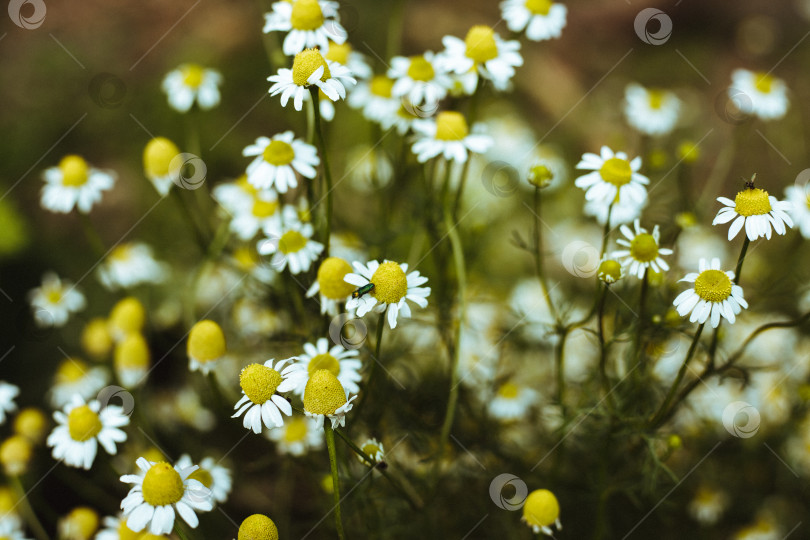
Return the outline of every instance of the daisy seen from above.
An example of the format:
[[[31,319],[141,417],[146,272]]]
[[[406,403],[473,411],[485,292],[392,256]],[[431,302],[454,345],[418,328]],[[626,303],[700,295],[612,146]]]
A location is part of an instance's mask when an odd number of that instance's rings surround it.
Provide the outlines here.
[[[725,206],[719,210],[712,223],[714,225],[732,222],[728,232],[728,241],[732,240],[744,227],[748,240],[753,241],[761,237],[771,239],[773,229],[780,235],[785,235],[787,227],[793,227],[793,222],[789,214],[794,206],[790,201],[779,201],[762,188],[756,188],[754,184],[756,176],[755,174],[742,191],[738,192],[733,201],[725,197],[718,197],[717,200]]]
[[[135,532],[140,532],[148,529],[149,533],[157,535],[168,534],[173,531],[176,513],[192,528],[196,528],[200,522],[195,511],[210,511],[213,507],[212,492],[198,480],[190,477],[199,467],[193,466],[183,468],[164,462],[152,462],[140,456],[136,463],[140,470],[139,474],[122,475],[119,479],[125,483],[134,484],[121,504],[127,527]]]
[[[351,76],[351,72],[348,67],[326,60],[318,49],[306,49],[296,54],[293,62],[292,69],[281,68],[276,75],[269,76],[267,80],[274,83],[269,90],[272,97],[281,93],[281,105],[285,107],[292,96],[294,109],[301,112],[305,96],[313,85],[321,90],[333,101],[346,98],[346,85],[354,85],[357,81]]]
[[[356,395],[349,397],[349,393],[345,390],[335,375],[329,369],[320,369],[313,372],[306,384],[303,397],[304,410],[306,415],[317,419],[320,426],[329,418],[332,429],[345,425],[345,416],[353,407],[352,401],[357,397]]]
[[[472,27],[468,32],[464,41],[454,36],[444,36],[442,40],[445,49],[441,54],[443,64],[448,71],[455,73],[462,77],[461,83],[466,93],[470,94],[474,92],[478,82],[478,75],[491,81],[497,90],[502,91],[507,89],[511,80],[515,73],[515,68],[523,64],[523,59],[519,52],[520,44],[517,40],[505,41],[488,26],[481,25]]]
[[[223,81],[220,73],[213,69],[205,68],[197,64],[189,63],[180,66],[166,75],[162,83],[162,89],[167,94],[169,105],[177,111],[183,113],[188,112],[196,101],[200,109],[207,110],[219,105],[220,99],[219,87]]]
[[[636,83],[630,83],[625,90],[625,103],[624,112],[629,124],[638,131],[646,135],[655,136],[665,135],[673,130],[678,120],[681,107],[681,102],[673,92],[657,89],[647,89]]]
[[[209,456],[202,459],[199,464],[198,468],[191,474],[189,478],[198,480],[207,488],[211,491],[212,500],[216,503],[225,503],[232,488],[232,480],[231,473],[229,469],[219,464],[214,458]],[[177,461],[175,466],[181,469],[185,469],[194,466],[190,456],[184,453]]]
[[[364,457],[358,454],[357,457],[362,463],[368,466],[373,466],[385,462],[385,453],[383,443],[375,438],[369,438],[360,445],[360,449],[369,457],[373,460],[369,464]]]
[[[662,257],[674,253],[670,248],[660,248],[660,232],[658,224],[654,227],[652,233],[641,227],[638,218],[634,222],[634,230],[623,224],[620,229],[625,238],[618,238],[616,243],[628,249],[614,251],[610,258],[619,259],[623,266],[627,268],[630,275],[636,275],[639,279],[643,278],[648,269],[656,273],[669,270],[669,266]]]
[[[275,2],[272,6],[272,12],[265,14],[265,24],[262,32],[267,33],[276,31],[287,32],[282,45],[283,53],[288,56],[294,55],[307,48],[317,47],[326,52],[330,47],[330,41],[341,44],[345,41],[347,33],[339,23],[338,2],[319,0],[293,0]]]
[[[780,119],[785,115],[789,104],[787,93],[787,88],[784,81],[764,72],[755,72],[743,69],[736,69],[732,74],[732,83],[728,90],[728,94],[734,105],[742,112],[748,115],[752,115],[766,121]]]
[[[316,177],[317,173],[315,168],[321,163],[315,147],[299,139],[295,139],[292,131],[287,131],[270,137],[258,137],[254,144],[247,146],[243,151],[243,156],[256,156],[247,168],[247,181],[259,190],[273,188],[280,193],[286,193],[288,189],[298,187],[296,173],[306,178],[312,179]]]
[[[629,161],[627,154],[623,152],[614,152],[608,146],[603,146],[599,155],[592,153],[585,153],[575,168],[594,171],[576,178],[575,185],[586,191],[585,195],[586,201],[598,200],[607,205],[614,203],[640,206],[646,202],[647,194],[645,186],[649,183],[649,179],[638,172],[641,167],[642,161],[639,156]]]
[[[494,396],[489,401],[487,408],[490,415],[497,419],[506,421],[510,420],[514,420],[526,417],[531,407],[537,403],[538,395],[536,391],[524,385],[511,381],[507,381],[498,386]]]
[[[75,206],[83,215],[89,213],[93,206],[101,200],[102,192],[110,189],[115,185],[116,175],[111,171],[103,171],[92,167],[81,157],[77,155],[67,155],[60,160],[58,166],[46,169],[43,173],[45,184],[42,189],[40,202],[42,207],[55,213],[70,213]]]
[[[317,259],[324,248],[323,244],[311,239],[314,232],[312,223],[295,223],[289,224],[285,221],[284,228],[280,231],[265,229],[266,238],[258,241],[257,250],[260,255],[272,255],[271,264],[279,273],[288,267],[292,274],[297,274],[308,271],[313,262]]]
[[[428,303],[427,299],[431,291],[430,287],[422,287],[429,279],[420,275],[419,270],[408,273],[408,265],[386,260],[382,263],[371,261],[365,265],[358,262],[353,263],[355,271],[344,276],[345,281],[359,288],[366,288],[369,284],[373,285],[369,293],[352,297],[346,304],[347,309],[357,309],[357,315],[361,317],[372,310],[379,313],[387,312],[386,317],[390,328],[395,329],[400,312],[404,317],[410,317],[411,311],[407,301],[411,301],[423,308],[427,307]]]
[[[81,312],[87,303],[85,297],[70,281],[60,279],[54,272],[48,272],[43,277],[42,286],[31,290],[28,294],[28,299],[32,309],[35,322],[41,327],[60,327],[66,324],[71,314]]]
[[[463,164],[468,158],[468,152],[475,153],[483,153],[494,143],[490,136],[479,133],[470,133],[466,119],[460,112],[452,111],[443,111],[438,114],[435,119],[418,119],[413,122],[413,127],[417,138],[411,149],[419,162],[423,163],[434,157],[441,155],[447,160],[453,160]]]
[[[268,430],[285,424],[281,413],[291,416],[292,408],[289,402],[277,393],[293,391],[297,386],[298,379],[289,377],[290,371],[293,366],[287,363],[295,361],[295,357],[277,362],[273,359],[268,360],[263,364],[252,363],[241,370],[240,375],[240,384],[243,395],[233,408],[237,410],[231,418],[236,418],[244,414],[243,426],[257,434],[261,433],[263,424]]]
[[[338,316],[339,304],[344,304],[350,299],[355,287],[344,281],[344,277],[353,271],[351,265],[343,259],[336,257],[328,257],[319,265],[316,280],[306,293],[306,297],[310,298],[319,293],[320,309],[322,314],[327,313],[333,316]]]
[[[292,365],[290,369],[290,377],[296,377],[300,385],[294,390],[296,394],[303,396],[307,381],[315,371],[322,369],[328,370],[337,377],[344,389],[350,393],[357,393],[359,389],[358,383],[362,378],[359,372],[362,366],[362,362],[358,359],[359,350],[347,349],[340,345],[329,346],[329,339],[320,337],[315,344],[307,343],[303,345],[304,353],[299,356],[299,361]],[[300,372],[300,374],[293,375],[293,372]]]
[[[560,37],[563,29],[566,25],[567,8],[564,4],[553,2],[549,0],[506,0],[500,3],[502,16],[506,20],[508,29],[514,32],[524,31],[528,39],[535,41],[547,40]]]
[[[133,287],[137,285],[150,283],[155,284],[163,282],[166,278],[168,273],[168,266],[155,260],[152,248],[147,244],[139,242],[120,243],[112,249],[103,264],[99,266],[98,273],[99,280],[108,290],[125,289]]]
[[[713,258],[710,263],[705,259],[699,259],[699,273],[690,273],[680,280],[695,284],[677,296],[673,303],[679,315],[683,317],[691,313],[689,320],[694,323],[704,324],[708,319],[713,328],[717,328],[722,317],[726,319],[733,325],[741,309],[749,307],[743,296],[743,289],[738,285],[734,283],[734,271],[722,271],[719,258]]]
[[[400,98],[405,98],[416,107],[424,104],[434,106],[445,97],[451,84],[450,78],[446,75],[445,70],[432,51],[428,51],[423,54],[409,57],[397,56],[391,59],[391,66],[386,75],[395,82],[392,88],[392,96]]]

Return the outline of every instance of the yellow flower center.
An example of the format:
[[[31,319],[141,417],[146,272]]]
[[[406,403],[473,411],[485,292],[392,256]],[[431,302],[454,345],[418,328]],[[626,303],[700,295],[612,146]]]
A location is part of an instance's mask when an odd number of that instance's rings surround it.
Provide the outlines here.
[[[627,160],[613,157],[604,162],[599,171],[603,180],[616,186],[620,187],[630,182],[632,177],[632,170],[630,164]]]
[[[764,73],[757,73],[754,78],[755,78],[754,84],[756,89],[760,92],[766,94],[770,93],[772,89],[774,78],[768,74]]]
[[[471,28],[468,33],[465,40],[466,50],[466,56],[478,63],[484,63],[497,57],[498,55],[498,50],[494,32],[489,26],[478,25]]]
[[[211,488],[213,482],[213,478],[210,472],[205,469],[199,468],[189,475],[189,479],[193,479],[197,480],[203,484],[207,488]]]
[[[526,0],[525,7],[535,15],[548,15],[548,14],[553,3],[549,0]]]
[[[58,304],[62,298],[62,294],[60,290],[56,289],[53,289],[47,292],[47,299],[49,303],[54,304]]]
[[[293,3],[291,18],[291,24],[293,29],[306,31],[315,30],[319,28],[323,25],[324,19],[323,13],[317,0],[298,0]]]
[[[317,371],[322,369],[330,371],[335,376],[339,375],[340,369],[339,361],[335,357],[328,353],[318,354],[311,359],[308,365],[308,373],[310,377]]]
[[[740,215],[744,216],[761,215],[768,214],[772,209],[769,199],[769,195],[767,191],[759,188],[748,189],[738,192],[735,198],[735,211]]]
[[[35,408],[27,408],[20,411],[14,421],[14,431],[19,434],[24,436],[34,442],[38,442],[44,434],[47,427],[47,420],[44,414],[39,410]],[[0,515],[3,515],[2,505],[0,503]]]
[[[281,374],[276,370],[264,365],[255,363],[247,366],[240,372],[240,385],[246,395],[253,403],[261,405],[268,401],[275,392],[277,388],[282,381]]]
[[[109,260],[116,262],[126,262],[130,260],[132,253],[132,247],[129,243],[120,244],[113,249],[109,256]]]
[[[239,246],[234,252],[233,256],[237,263],[243,270],[248,271],[252,270],[256,265],[258,261],[258,256],[251,246]]]
[[[344,276],[353,270],[347,261],[337,257],[329,257],[322,262],[318,270],[317,278],[321,295],[327,298],[335,300],[341,300],[346,298],[354,291],[354,286],[344,281]]]
[[[392,89],[394,84],[393,80],[383,75],[378,75],[373,77],[370,83],[370,91],[373,95],[391,99],[392,93]]]
[[[657,90],[648,90],[648,101],[650,108],[655,109],[660,109],[663,103],[665,96],[664,92]]]
[[[630,255],[636,260],[640,262],[650,262],[655,260],[658,255],[658,245],[654,237],[650,234],[646,233],[642,233],[635,236],[630,245]]]
[[[63,186],[78,187],[83,185],[88,181],[89,167],[87,163],[82,157],[75,155],[69,155],[62,158],[58,166],[62,173],[62,182]]]
[[[143,158],[145,171],[147,176],[152,178],[165,176],[170,172],[169,168],[170,164],[174,157],[180,154],[180,149],[170,140],[163,137],[157,137],[149,141],[144,150]]]
[[[413,56],[410,60],[410,65],[408,69],[407,74],[410,78],[416,81],[431,81],[435,75],[434,69],[431,63],[422,56]]]
[[[375,285],[374,289],[371,293],[379,302],[390,304],[398,303],[407,293],[407,277],[400,265],[394,262],[389,261],[381,264],[374,273],[370,281]]]
[[[190,332],[187,344],[187,352],[188,356],[195,359],[200,362],[207,362],[214,361],[222,357],[226,351],[226,343],[224,334],[220,326],[215,322],[208,320],[202,320],[195,324],[192,328]]]
[[[351,45],[347,42],[339,44],[330,41],[328,51],[325,57],[328,60],[336,62],[347,66],[349,57],[352,51]]]
[[[97,413],[93,412],[87,404],[73,408],[68,416],[68,428],[71,438],[77,441],[84,442],[96,436],[101,430],[103,426]]]
[[[560,510],[558,502],[553,493],[545,489],[534,490],[527,498],[523,508],[523,518],[529,525],[534,526],[543,527],[551,525],[558,519]]]
[[[272,140],[264,150],[262,156],[265,161],[275,166],[289,165],[293,161],[295,154],[293,147],[289,144],[280,140]]]
[[[119,540],[165,540],[166,536],[159,536],[146,532],[135,532],[128,528],[126,524],[126,519],[122,519],[119,523],[118,532]]]
[[[127,297],[118,302],[111,311],[109,321],[111,328],[115,331],[125,334],[140,332],[144,324],[146,315],[144,307],[138,299],[133,297]]]
[[[306,437],[308,430],[307,421],[302,417],[294,417],[285,422],[284,430],[284,436],[283,438],[286,443],[293,443],[303,441]]]
[[[302,234],[295,230],[291,230],[283,234],[279,241],[279,250],[284,254],[294,253],[300,251],[306,246],[307,240]]]
[[[528,179],[529,183],[541,189],[546,187],[550,184],[554,177],[553,173],[546,165],[538,164],[532,167],[529,172]]]
[[[499,397],[507,399],[512,399],[516,398],[519,392],[519,387],[515,384],[511,382],[508,382],[503,384],[498,388],[497,393]]]
[[[234,183],[241,189],[252,196],[256,196],[258,194],[259,190],[254,186],[248,182],[247,175],[243,173]]]
[[[275,214],[278,207],[277,201],[271,201],[255,200],[252,209],[252,215],[257,218],[262,219],[267,218]]]
[[[600,265],[598,269],[598,277],[607,283],[612,283],[621,278],[621,266],[619,262],[615,260],[604,260]]]
[[[116,347],[114,353],[114,363],[116,368],[124,369],[141,368],[146,368],[150,362],[150,352],[145,339],[140,333],[132,333],[125,337]]]
[[[709,269],[700,273],[696,279],[695,284],[695,293],[702,299],[711,302],[721,302],[725,300],[731,295],[732,289],[732,283],[728,276],[725,272],[719,270]]]
[[[467,123],[464,117],[461,113],[453,111],[443,111],[438,114],[436,120],[436,140],[456,141],[462,140],[467,136],[469,132]]]
[[[77,539],[85,539],[89,540],[97,530],[99,525],[99,516],[93,509],[86,507],[79,507],[72,510],[65,519],[69,532],[64,538]]]
[[[183,69],[183,81],[186,86],[195,89],[201,85],[203,79],[204,71],[202,67],[196,64],[188,64]]]
[[[691,141],[684,141],[678,146],[677,153],[679,158],[688,164],[694,163],[700,156],[699,148],[697,144]]]
[[[370,457],[375,458],[378,453],[382,453],[382,450],[379,445],[371,441],[367,441],[361,448],[364,453]]]
[[[325,59],[317,49],[306,49],[296,54],[293,62],[292,73],[293,82],[297,85],[305,87],[309,85],[308,79],[318,68],[323,67],[324,71],[320,80],[325,81],[331,78],[331,73]],[[300,3],[305,0],[299,0]]]
[[[279,540],[277,528],[273,521],[265,515],[259,514],[254,514],[245,519],[240,525],[238,533],[238,540]]]
[[[303,400],[305,410],[313,414],[328,415],[334,414],[336,410],[347,402],[344,388],[333,373],[329,370],[325,369],[320,369],[311,375],[306,385]]]
[[[809,211],[810,209],[810,194],[807,194],[805,203],[808,209]]]
[[[0,462],[5,468],[7,473],[12,474],[18,474],[25,471],[30,460],[33,450],[32,443],[25,437],[21,435],[13,435],[0,444]]]
[[[176,503],[181,500],[184,494],[184,486],[183,481],[180,475],[172,466],[165,462],[160,462],[155,464],[147,471],[142,484],[142,492],[144,501],[153,506],[162,506]]]
[[[70,383],[76,382],[82,379],[87,371],[88,367],[84,362],[75,358],[67,358],[60,366],[57,372],[56,378],[61,382]]]

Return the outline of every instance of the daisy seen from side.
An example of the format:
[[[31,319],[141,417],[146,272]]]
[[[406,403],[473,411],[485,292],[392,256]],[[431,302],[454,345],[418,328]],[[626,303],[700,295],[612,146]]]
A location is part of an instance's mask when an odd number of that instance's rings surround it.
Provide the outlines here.
[[[721,270],[720,258],[713,258],[710,263],[705,259],[699,259],[699,273],[689,273],[679,281],[695,284],[677,296],[673,303],[679,315],[683,317],[690,313],[689,322],[703,324],[708,321],[714,329],[718,327],[721,317],[727,319],[729,323],[733,324],[741,310],[749,306],[743,296],[743,289],[738,285],[734,283],[734,272]]]
[[[346,32],[339,23],[338,8],[338,2],[320,0],[292,0],[273,3],[271,12],[265,14],[265,24],[263,28],[264,33],[276,32],[287,32],[282,45],[283,53],[288,56],[294,55],[307,48],[317,47],[326,52],[330,47],[330,41],[341,44],[345,41]]]
[[[289,362],[294,362],[295,357],[277,362],[272,358],[261,364],[256,363],[246,366],[240,373],[240,384],[243,395],[233,408],[237,410],[231,418],[235,418],[244,415],[243,426],[257,434],[261,433],[263,424],[268,430],[285,424],[281,413],[291,416],[292,408],[289,402],[283,397],[278,394],[294,390],[298,382],[296,378],[289,378],[290,368]]]
[[[281,105],[285,107],[292,96],[294,109],[301,112],[305,96],[313,85],[321,90],[333,101],[346,98],[346,85],[352,86],[357,82],[351,75],[349,68],[325,59],[318,49],[306,49],[296,54],[291,69],[281,68],[276,75],[269,76],[267,80],[274,83],[269,90],[272,96],[280,94]]]
[[[630,160],[625,152],[614,152],[608,146],[603,146],[599,154],[585,153],[575,168],[593,171],[575,179],[575,185],[586,191],[585,195],[586,201],[602,201],[605,205],[626,203],[630,205],[640,206],[646,202],[647,196],[646,186],[650,180],[639,172],[642,162],[640,156]]]
[[[620,229],[625,238],[618,238],[616,243],[628,249],[613,251],[611,258],[618,259],[631,275],[635,275],[641,280],[648,269],[657,272],[669,270],[669,264],[661,257],[673,254],[672,249],[660,247],[660,232],[658,224],[654,227],[652,233],[641,227],[638,218],[634,222],[634,230],[623,224]]]
[[[408,272],[408,265],[386,260],[382,263],[371,261],[365,265],[358,262],[353,263],[355,271],[344,276],[345,281],[359,288],[372,284],[373,288],[367,294],[351,298],[346,305],[347,309],[357,309],[358,316],[363,316],[372,310],[381,313],[387,311],[386,316],[390,328],[395,329],[400,312],[404,317],[410,317],[411,311],[407,301],[411,301],[423,308],[427,307],[428,303],[427,299],[431,291],[430,287],[422,287],[429,279],[420,275],[419,271]]]
[[[438,114],[435,119],[419,119],[414,121],[413,126],[417,136],[416,141],[412,146],[412,150],[421,164],[441,154],[446,160],[453,160],[463,164],[468,158],[468,153],[484,153],[493,143],[492,138],[487,135],[479,133],[470,133],[466,119],[461,113],[454,111],[443,111]]]
[[[200,109],[207,110],[219,105],[220,99],[219,87],[222,82],[222,75],[217,71],[192,63],[188,63],[180,66],[166,75],[162,83],[162,89],[167,95],[169,105],[178,112],[187,113],[196,101]]]
[[[714,225],[732,222],[728,232],[728,241],[732,240],[744,227],[748,240],[753,241],[761,237],[771,239],[773,229],[780,235],[785,235],[787,227],[793,227],[793,222],[789,214],[793,207],[792,203],[788,201],[779,201],[765,190],[754,186],[755,174],[751,181],[747,182],[745,188],[736,195],[733,201],[725,197],[720,197],[716,199],[724,205],[718,212],[712,223]]]

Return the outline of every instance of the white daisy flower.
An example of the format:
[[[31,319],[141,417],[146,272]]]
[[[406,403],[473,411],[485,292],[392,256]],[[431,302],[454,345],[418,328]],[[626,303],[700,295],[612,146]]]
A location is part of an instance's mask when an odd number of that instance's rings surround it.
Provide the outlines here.
[[[288,56],[294,55],[307,48],[319,47],[325,53],[330,47],[330,41],[340,44],[344,42],[347,34],[338,21],[338,2],[320,0],[293,0],[275,2],[272,6],[272,12],[265,14],[265,25],[262,32],[267,33],[276,31],[287,32],[282,47],[283,53]]]
[[[164,137],[155,137],[148,142],[144,150],[143,158],[145,174],[161,196],[167,195],[173,185],[179,181],[179,177],[182,170],[182,163],[174,158],[182,153],[174,142]]]
[[[524,30],[528,39],[535,41],[547,40],[560,37],[563,29],[566,25],[567,7],[563,4],[551,2],[550,0],[506,0],[500,3],[502,15],[506,21],[508,29],[514,32],[520,32]]]
[[[220,360],[226,355],[227,350],[225,337],[221,327],[215,322],[207,319],[196,322],[189,332],[187,343],[187,355],[189,359],[189,371],[200,371],[206,375],[212,371]]]
[[[396,114],[402,104],[400,99],[393,96],[393,90],[394,80],[384,75],[377,75],[368,80],[360,80],[347,99],[347,104],[356,109],[361,109],[365,118],[378,123],[384,123],[386,119]]]
[[[304,353],[299,356],[299,361],[291,366],[289,376],[295,378],[300,385],[293,391],[300,396],[303,396],[307,381],[316,370],[326,369],[336,376],[344,389],[350,393],[357,393],[359,389],[358,383],[362,378],[359,372],[363,365],[358,358],[359,350],[347,349],[340,345],[329,347],[329,340],[325,338],[319,338],[316,344],[308,343],[303,344]]]
[[[615,251],[611,254],[611,258],[620,259],[624,267],[629,269],[629,273],[642,279],[648,268],[657,273],[669,270],[669,265],[660,256],[670,255],[674,252],[670,249],[660,247],[660,234],[659,225],[655,226],[652,233],[648,233],[646,229],[641,227],[638,218],[634,222],[634,231],[625,225],[621,226],[620,231],[626,237],[617,239],[617,244],[628,249]]]
[[[435,119],[420,119],[414,121],[413,126],[417,136],[416,142],[412,145],[412,150],[421,164],[440,154],[447,160],[454,160],[460,163],[466,162],[468,156],[468,152],[483,153],[493,144],[492,138],[484,134],[470,134],[466,120],[461,113],[453,111],[443,111],[438,114]]]
[[[311,374],[306,384],[303,397],[304,410],[306,415],[317,419],[319,424],[323,425],[327,418],[331,421],[332,429],[345,425],[345,416],[353,407],[352,401],[358,396],[351,396],[343,387],[335,375],[329,369],[320,369]]]
[[[54,377],[54,381],[50,389],[51,396],[50,401],[54,408],[61,408],[70,402],[75,394],[87,400],[95,396],[108,382],[108,371],[102,366],[90,366],[78,358],[66,358],[59,366]]]
[[[379,121],[379,122],[384,131],[394,127],[400,136],[404,136],[414,126],[415,122],[423,118],[414,114],[413,107],[400,103],[399,107],[393,114],[383,117]]]
[[[324,436],[321,423],[317,419],[305,416],[293,416],[285,422],[283,426],[266,431],[267,438],[274,442],[279,453],[285,455],[301,456],[309,451],[321,448],[324,442]]]
[[[504,41],[489,26],[472,26],[464,41],[453,36],[444,36],[442,40],[445,50],[441,55],[443,65],[447,71],[466,77],[462,82],[466,93],[471,94],[477,85],[479,75],[485,79],[491,80],[496,89],[502,91],[507,89],[517,67],[523,65],[523,59],[519,52],[521,44],[517,41]]]
[[[525,417],[528,412],[537,402],[538,395],[537,392],[525,386],[512,381],[507,381],[498,387],[494,396],[488,404],[487,409],[490,415],[495,418],[501,420],[516,420]]]
[[[67,323],[71,313],[76,313],[84,309],[86,302],[84,295],[68,280],[61,280],[54,272],[48,272],[43,277],[42,285],[28,292],[28,300],[31,305],[35,321],[39,326],[46,327],[54,326],[59,328]]]
[[[763,120],[773,120],[782,118],[786,113],[788,106],[787,89],[784,81],[763,72],[754,72],[743,69],[737,69],[732,72],[732,83],[728,90],[729,97],[740,111],[746,114],[756,116]]]
[[[0,381],[0,426],[5,422],[7,413],[13,412],[17,410],[17,406],[14,400],[19,395],[19,387],[4,381]]]
[[[229,226],[230,230],[241,240],[246,241],[252,240],[260,230],[279,230],[281,226],[281,213],[277,195],[273,189],[258,191],[255,196],[238,207],[234,208]]]
[[[109,455],[117,454],[116,443],[121,443],[127,440],[126,432],[118,428],[129,424],[130,419],[120,406],[109,405],[101,409],[100,401],[92,400],[86,403],[79,394],[74,394],[69,404],[61,411],[55,411],[53,416],[57,424],[47,439],[47,446],[53,447],[52,455],[55,460],[63,460],[67,465],[90,470],[97,453],[99,443]]]
[[[58,166],[46,169],[43,173],[45,184],[42,189],[40,202],[42,207],[55,213],[70,213],[76,206],[81,213],[87,214],[97,202],[101,200],[102,192],[111,189],[115,183],[117,177],[113,171],[104,171],[93,168],[81,157],[76,155],[68,155],[62,158]]]
[[[284,421],[281,413],[291,416],[292,408],[289,402],[276,392],[288,392],[295,389],[297,385],[297,379],[288,377],[293,365],[287,365],[288,362],[294,362],[295,357],[274,363],[275,359],[271,359],[262,364],[251,364],[242,369],[240,373],[240,384],[243,395],[233,408],[238,410],[231,418],[235,418],[244,414],[243,425],[246,429],[251,429],[258,435],[262,430],[262,424],[269,429],[283,425]]]
[[[665,135],[673,130],[678,120],[681,107],[681,102],[673,92],[656,89],[647,89],[636,83],[631,83],[625,89],[625,105],[624,112],[629,124],[641,133],[652,136],[658,136]]]
[[[234,181],[221,183],[215,186],[212,190],[212,196],[228,214],[233,215],[250,206],[255,198],[264,196],[265,190],[259,190],[248,181],[246,172]]]
[[[281,273],[287,266],[293,275],[308,271],[311,265],[319,256],[324,249],[324,245],[311,239],[314,231],[311,223],[288,223],[285,219],[284,228],[280,231],[269,229],[264,231],[267,238],[258,241],[257,250],[260,255],[273,255],[271,263],[274,268]]]
[[[319,293],[320,309],[322,315],[326,313],[332,316],[337,316],[339,311],[339,305],[344,304],[350,299],[355,287],[344,281],[344,277],[353,270],[347,261],[337,257],[328,257],[320,264],[315,282],[306,292],[306,297],[310,298]]]
[[[189,111],[196,100],[199,107],[204,110],[211,109],[220,103],[219,87],[222,81],[222,76],[218,71],[206,68],[196,64],[183,64],[166,75],[162,83],[162,89],[167,94],[169,105],[178,112],[184,113]]]
[[[733,324],[741,310],[749,306],[743,297],[743,288],[733,283],[734,272],[721,270],[719,258],[713,258],[710,266],[706,259],[701,259],[699,263],[699,273],[690,273],[680,280],[694,283],[694,287],[683,292],[674,300],[673,304],[680,316],[684,317],[691,312],[690,322],[702,324],[711,318],[710,322],[712,327],[716,329],[719,324],[721,316]]]
[[[785,194],[787,201],[791,203],[792,207],[790,208],[789,213],[795,221],[803,237],[810,240],[810,194],[807,187],[800,187],[795,185],[785,188]]]
[[[3,519],[0,519],[0,538],[7,540],[28,540],[21,529],[21,524],[16,520],[3,516]]]
[[[793,222],[788,214],[793,208],[793,204],[788,201],[779,201],[763,189],[755,188],[752,180],[746,184],[746,188],[736,194],[734,202],[724,196],[716,199],[726,206],[720,209],[711,225],[724,224],[733,220],[728,233],[728,241],[732,240],[745,225],[745,232],[749,240],[753,241],[760,237],[771,238],[772,234],[772,228],[780,235],[785,235],[786,227],[793,227]]]
[[[112,250],[103,264],[99,266],[98,273],[99,280],[108,290],[115,290],[120,288],[127,289],[141,284],[150,283],[154,284],[163,282],[166,278],[168,273],[168,268],[166,264],[159,262],[154,258],[152,249],[149,245],[140,242],[121,243]]]
[[[358,455],[357,456],[361,463],[372,467],[385,461],[385,453],[383,444],[375,438],[369,438],[360,445],[359,446],[362,451],[374,461],[372,463],[368,463],[362,456]]]
[[[358,262],[352,263],[356,272],[347,274],[344,278],[345,281],[359,288],[367,289],[369,285],[373,286],[368,293],[354,295],[346,304],[347,309],[357,309],[357,314],[361,317],[373,310],[379,313],[387,311],[387,321],[391,329],[396,327],[398,316],[401,312],[404,317],[410,317],[411,313],[406,300],[412,301],[424,309],[428,304],[427,298],[431,291],[431,287],[420,287],[427,282],[428,278],[420,275],[419,271],[414,271],[407,275],[408,265],[386,260],[381,264],[376,261],[371,261],[365,265]]]
[[[388,78],[395,80],[392,90],[392,95],[399,98],[406,98],[413,105],[417,107],[423,105],[434,106],[446,96],[448,89],[451,85],[451,81],[436,55],[428,50],[425,54],[409,57],[397,56],[391,59],[391,66],[387,73]]]
[[[257,138],[255,143],[246,147],[243,151],[243,156],[257,156],[247,167],[247,174],[248,182],[260,190],[274,188],[280,193],[286,193],[288,189],[297,187],[296,173],[312,180],[317,175],[316,168],[320,163],[316,148],[299,139],[294,139],[293,131],[286,131],[270,138],[264,137]]]
[[[220,464],[212,457],[205,457],[201,461],[198,467],[188,478],[200,481],[207,488],[211,491],[213,501],[216,503],[225,503],[232,488],[232,480],[230,470]],[[186,469],[195,465],[188,454],[183,454],[177,461],[175,466],[181,469]]]
[[[175,513],[179,514],[190,527],[195,528],[200,524],[195,511],[210,511],[213,507],[212,492],[199,481],[190,477],[198,467],[194,466],[185,468],[174,467],[164,462],[152,462],[140,456],[136,463],[141,472],[137,474],[124,475],[120,477],[121,482],[135,484],[121,503],[123,514],[127,519],[126,526],[135,532],[141,532],[148,528],[149,533],[157,535],[169,534],[174,527]]]
[[[372,77],[373,73],[371,66],[369,65],[367,57],[363,54],[358,52],[347,42],[340,44],[330,41],[328,49],[324,56],[327,61],[332,61],[347,67],[351,71],[352,75],[360,79],[368,79]]]
[[[272,96],[281,94],[281,103],[284,107],[292,96],[295,110],[301,111],[305,97],[310,86],[315,85],[321,90],[333,101],[346,98],[346,85],[353,85],[357,82],[351,75],[349,68],[325,59],[317,49],[306,49],[296,55],[291,69],[283,68],[279,69],[278,74],[270,76],[267,80],[274,83],[269,90]]]
[[[151,363],[151,353],[147,342],[143,335],[137,332],[129,334],[116,344],[113,354],[113,364],[116,376],[122,386],[129,389],[141,386],[146,382]]]
[[[575,181],[575,185],[586,191],[585,197],[587,201],[599,200],[606,204],[614,203],[640,206],[646,202],[647,194],[645,186],[649,183],[649,179],[638,172],[642,163],[641,158],[637,157],[630,161],[624,152],[614,153],[609,147],[603,146],[599,155],[592,153],[585,153],[575,168],[594,171],[579,177]]]

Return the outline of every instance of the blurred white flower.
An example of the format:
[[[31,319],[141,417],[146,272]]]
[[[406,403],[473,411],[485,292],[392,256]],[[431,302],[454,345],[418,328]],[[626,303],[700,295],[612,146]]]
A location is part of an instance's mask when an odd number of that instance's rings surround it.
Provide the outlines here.
[[[222,75],[216,70],[205,68],[197,64],[184,64],[166,75],[162,83],[162,88],[168,97],[169,105],[179,112],[184,113],[190,110],[195,101],[201,109],[208,110],[219,104],[220,100],[219,87],[222,81]]]

